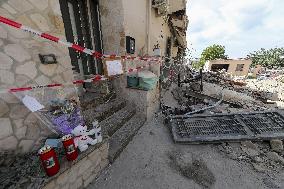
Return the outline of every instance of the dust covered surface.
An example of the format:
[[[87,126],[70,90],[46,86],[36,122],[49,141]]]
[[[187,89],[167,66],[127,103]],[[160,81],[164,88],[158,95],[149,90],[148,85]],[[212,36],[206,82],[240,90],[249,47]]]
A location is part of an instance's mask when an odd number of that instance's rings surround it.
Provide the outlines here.
[[[36,188],[40,186],[44,181],[46,176],[44,172],[41,167],[41,163],[38,156],[36,152],[23,155],[15,155],[11,153],[4,152],[0,154],[0,184],[1,182],[0,188],[25,188],[32,187]]]
[[[201,158],[194,157],[193,158],[191,153],[187,154],[182,154],[184,153],[180,152],[172,151],[174,152],[169,152],[169,154],[168,155],[171,161],[171,166],[176,169],[184,176],[187,178],[194,180],[196,183],[205,188],[211,188],[216,181],[216,180],[213,173],[209,170],[206,164]]]
[[[32,152],[27,154],[23,154],[23,155],[5,152],[0,153],[0,189],[9,188],[9,189],[18,188],[39,188],[45,184],[49,179],[46,175],[43,169],[37,152]],[[63,149],[59,150],[56,150],[59,160],[63,159],[64,155]]]
[[[269,174],[256,171],[250,162],[231,158],[226,154],[220,150],[219,144],[182,145],[173,143],[170,131],[163,122],[164,117],[160,115],[148,122],[140,129],[138,134],[134,138],[111,166],[102,173],[99,178],[87,187],[89,189],[97,188],[106,189],[143,189],[147,188],[152,189],[179,189],[188,188],[201,189],[208,188],[213,189],[228,188],[232,189],[249,188],[258,188],[262,189],[275,188],[283,188],[284,181],[281,175],[284,175],[281,169],[277,172],[272,172]],[[270,145],[267,143],[266,149],[270,149]],[[238,148],[242,154],[246,153]]]

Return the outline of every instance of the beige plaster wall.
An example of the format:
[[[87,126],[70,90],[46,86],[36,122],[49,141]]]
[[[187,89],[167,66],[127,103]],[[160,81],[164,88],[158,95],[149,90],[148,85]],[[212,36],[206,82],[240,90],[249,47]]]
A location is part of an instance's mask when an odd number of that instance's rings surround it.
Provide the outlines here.
[[[125,54],[125,34],[123,25],[124,17],[123,15],[124,13],[122,2],[122,0],[100,0],[99,3],[100,8],[102,33],[103,48],[105,54]]]
[[[251,60],[214,60],[209,62],[209,70],[211,70],[212,65],[215,64],[229,64],[229,67],[227,72],[233,74],[231,75],[240,76],[246,76],[248,74],[250,66],[252,62]],[[237,65],[239,64],[244,64],[244,66],[243,71],[236,71]]]
[[[148,54],[147,49],[148,18],[147,13],[149,9],[149,0],[122,0],[123,4],[124,18],[124,22],[125,34],[135,38],[136,42],[136,54],[141,55]],[[163,19],[163,17],[157,15],[155,9],[151,7],[150,20],[150,30],[149,34],[150,38],[150,48],[149,55],[153,55],[153,51],[154,45],[159,44],[160,46],[162,56],[165,54],[167,37],[171,37],[171,34],[168,26]]]
[[[60,45],[18,30],[0,23],[0,88],[3,89],[28,86],[67,82],[73,80],[73,73],[68,51],[68,49]],[[39,121],[20,101],[11,94],[4,93],[0,95],[0,151],[13,151],[23,153],[37,149],[50,133],[48,129],[42,127]],[[62,19],[58,0],[0,0],[0,15],[10,18],[34,29],[52,34],[61,38],[65,38],[64,25]],[[39,53],[44,54],[48,54],[52,53],[56,55],[59,64],[51,65],[45,65],[41,64],[38,55]],[[39,94],[42,91],[32,91]]]

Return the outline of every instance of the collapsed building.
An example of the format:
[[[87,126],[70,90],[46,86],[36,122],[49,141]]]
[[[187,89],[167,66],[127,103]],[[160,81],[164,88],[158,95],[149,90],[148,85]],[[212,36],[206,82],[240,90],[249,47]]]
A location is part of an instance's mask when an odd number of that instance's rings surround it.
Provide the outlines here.
[[[172,1],[140,0],[112,0],[108,1],[98,0],[1,0],[0,5],[0,14],[1,18],[0,29],[0,85],[1,89],[0,100],[0,137],[1,165],[0,180],[3,187],[20,188],[30,187],[57,188],[71,185],[77,188],[88,185],[109,163],[115,159],[147,119],[150,119],[159,107],[159,84],[157,83],[153,90],[144,91],[127,87],[126,75],[122,75],[109,80],[81,85],[69,85],[77,80],[89,79],[96,75],[105,75],[104,60],[99,57],[92,57],[83,52],[81,47],[91,49],[101,54],[138,57],[166,57],[170,59],[181,55],[186,47],[186,35],[187,21],[185,0]],[[103,139],[102,143],[93,146],[79,156],[78,160],[72,164],[62,163],[60,172],[55,177],[47,178],[40,167],[40,163],[37,159],[37,151],[45,142],[46,138],[59,137],[51,129],[55,123],[49,120],[45,110],[33,113],[22,103],[24,95],[32,96],[46,106],[54,103],[64,103],[63,112],[72,109],[73,99],[79,106],[85,122],[90,125],[94,120],[98,120],[102,128]],[[129,70],[144,66],[158,77],[160,76],[160,63],[144,61],[140,58],[121,59],[124,69]],[[8,18],[30,29],[31,33],[3,24]],[[58,38],[62,41],[73,43],[77,49],[64,47],[67,43],[55,43]],[[14,88],[33,88],[29,91],[10,93]],[[68,83],[68,87],[60,86],[51,89],[43,87],[52,84],[65,84]],[[51,101],[59,97],[68,101],[59,102]],[[38,36],[39,33],[46,33],[45,38]],[[51,106],[57,108],[58,104]]]

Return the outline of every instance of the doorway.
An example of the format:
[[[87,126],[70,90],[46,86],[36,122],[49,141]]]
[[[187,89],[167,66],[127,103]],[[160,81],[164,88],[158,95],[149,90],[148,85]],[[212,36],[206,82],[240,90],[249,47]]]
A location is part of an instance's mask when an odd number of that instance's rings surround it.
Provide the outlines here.
[[[83,47],[87,48],[92,49],[101,53],[103,48],[102,45],[102,37],[100,19],[99,5],[98,0],[60,0],[60,5],[64,24],[65,28],[66,38],[68,42],[73,42]],[[102,74],[103,68],[101,60],[93,57],[93,56],[83,53],[77,52],[73,49],[69,48],[69,52],[71,60],[72,65],[74,70],[82,75]]]

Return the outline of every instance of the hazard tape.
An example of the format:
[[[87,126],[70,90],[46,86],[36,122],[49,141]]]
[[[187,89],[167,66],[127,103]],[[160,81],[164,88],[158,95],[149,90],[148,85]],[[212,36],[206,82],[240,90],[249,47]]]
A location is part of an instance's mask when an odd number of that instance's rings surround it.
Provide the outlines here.
[[[36,89],[51,88],[62,87],[64,86],[77,85],[85,83],[94,83],[100,81],[106,80],[108,79],[100,75],[97,75],[89,79],[83,80],[76,80],[71,82],[63,83],[57,83],[45,85],[30,86],[24,87],[15,88],[7,89],[2,89],[0,90],[0,94],[3,93],[12,93],[19,92],[28,91]]]
[[[71,82],[63,83],[56,83],[45,85],[30,86],[24,87],[15,88],[7,89],[0,89],[0,94],[7,93],[12,93],[19,92],[28,91],[36,89],[49,88],[63,87],[64,86],[77,85],[85,83],[92,83],[107,80],[107,79],[105,76],[101,75],[97,75],[89,79],[83,80],[76,80]],[[124,73],[132,73],[137,72],[150,66],[151,65],[144,65],[146,66],[142,66],[132,69],[130,69],[126,72]]]
[[[95,58],[101,59],[106,58],[119,58],[129,60],[140,60],[144,61],[155,62],[160,61],[160,58],[154,57],[144,57],[134,56],[136,57],[130,56],[126,56],[114,55],[116,54],[111,55],[103,54],[97,51],[92,50],[81,46],[74,43],[67,42],[55,36],[51,35],[50,34],[38,31],[24,25],[2,16],[0,16],[0,22],[13,27],[40,37],[50,41],[58,43],[63,45],[69,48],[71,48],[79,52],[81,52],[92,56]]]
[[[82,52],[91,55],[96,58],[108,58],[112,59],[116,58],[120,58],[124,60],[140,60],[150,62],[155,62],[159,63],[161,62],[161,58],[145,57],[122,56],[101,54],[101,53],[96,51],[85,48],[73,43],[67,42],[49,34],[38,31],[23,25],[19,23],[4,17],[0,16],[0,22],[1,22],[7,25],[14,27],[41,37],[48,40],[58,43],[59,43],[67,47],[72,48],[80,52]],[[85,80],[77,80],[69,83],[61,84],[52,84],[35,86],[6,89],[0,89],[0,93],[15,92],[29,91],[29,90],[45,88],[51,88],[60,87],[68,85],[74,85],[86,83],[95,82],[108,79],[104,76],[102,75],[98,75],[93,78]],[[130,73],[137,72],[150,66],[149,64],[147,65],[138,67],[130,69],[124,72],[127,74]]]

